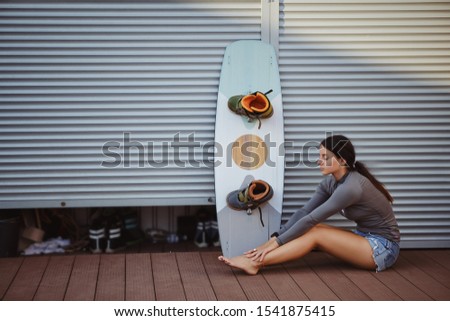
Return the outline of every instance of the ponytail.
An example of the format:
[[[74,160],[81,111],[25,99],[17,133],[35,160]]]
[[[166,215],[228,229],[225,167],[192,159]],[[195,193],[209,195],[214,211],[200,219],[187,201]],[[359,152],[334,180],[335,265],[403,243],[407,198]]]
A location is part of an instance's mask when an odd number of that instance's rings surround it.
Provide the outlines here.
[[[362,162],[356,161],[354,164],[352,169],[356,170],[359,173],[367,178],[389,201],[391,203],[393,203],[394,199],[384,186],[384,185],[377,180],[370,172],[367,168]]]

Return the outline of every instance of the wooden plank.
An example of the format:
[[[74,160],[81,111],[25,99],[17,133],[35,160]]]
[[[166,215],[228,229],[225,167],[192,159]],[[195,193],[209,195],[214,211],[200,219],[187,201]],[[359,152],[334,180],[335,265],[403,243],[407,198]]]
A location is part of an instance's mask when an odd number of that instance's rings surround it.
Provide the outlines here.
[[[369,300],[371,299],[346,276],[328,260],[324,253],[318,252],[312,252],[305,256],[304,258],[307,263],[327,285],[341,300],[353,301],[360,300]]]
[[[427,251],[424,251],[426,256],[430,257],[442,266],[447,269],[450,270],[450,250],[431,250]]]
[[[425,251],[402,251],[402,257],[409,261],[409,263],[413,264],[446,287],[450,289],[450,270],[446,268],[440,264],[430,257],[425,255]]]
[[[0,300],[2,300],[5,294],[13,280],[19,269],[23,261],[23,257],[12,257],[8,258],[4,258],[0,259]]]
[[[371,272],[355,268],[344,267],[340,270],[372,300],[379,301],[399,301],[402,299],[396,294],[388,287],[374,276],[375,272]]]
[[[17,274],[3,298],[5,300],[20,300],[31,301],[35,294],[48,263],[49,257],[47,256],[38,256],[34,257],[28,257],[24,259],[24,261],[18,271]]]
[[[342,262],[335,258],[331,256],[327,255],[328,259],[345,275],[368,296],[371,300],[382,301],[397,301],[401,300],[401,298],[374,276],[375,271],[369,271],[361,269],[356,268]]]
[[[277,297],[267,282],[262,273],[256,274],[258,275],[251,276],[240,270],[232,269],[245,294],[250,301],[273,301],[277,300]]]
[[[411,301],[427,301],[432,299],[430,297],[412,284],[405,278],[401,275],[403,274],[402,268],[396,270],[392,268],[375,274],[373,275],[402,299],[402,300]]]
[[[187,300],[192,301],[206,301],[217,300],[200,256],[199,252],[188,252],[184,253],[177,253],[176,255],[179,269]]]
[[[450,289],[444,286],[430,276],[402,257],[402,253],[393,269],[400,271],[403,276],[418,288],[424,292],[434,300],[450,300]]]
[[[75,256],[51,256],[43,277],[35,296],[33,300],[45,301],[60,301],[64,299],[65,294],[66,290],[69,280]]]
[[[306,263],[303,259],[287,263],[284,263],[285,268],[292,278],[307,296],[309,300],[318,301],[336,301],[340,299],[318,276]]]
[[[106,254],[100,256],[100,263],[95,300],[102,301],[123,301],[125,298],[125,254]]]
[[[278,265],[265,268],[262,270],[263,276],[279,300],[284,301],[303,301],[308,300],[308,298],[298,285],[292,278],[287,271],[283,266]]]
[[[95,296],[100,259],[100,255],[92,255],[80,255],[75,257],[73,265],[72,271],[64,300],[79,301],[90,301],[94,300]]]
[[[178,268],[175,253],[155,253],[151,255],[153,267],[154,284],[155,286],[156,300],[161,301],[181,301],[186,300],[180,274]]]
[[[125,299],[135,301],[153,301],[156,299],[153,280],[153,275],[151,261],[151,257],[149,253],[126,254],[126,284]]]
[[[216,297],[219,301],[241,301],[248,300],[246,296],[240,285],[230,267],[224,264],[217,259],[220,254],[219,252],[202,252],[201,256],[204,266],[209,278],[211,284],[215,293]]]

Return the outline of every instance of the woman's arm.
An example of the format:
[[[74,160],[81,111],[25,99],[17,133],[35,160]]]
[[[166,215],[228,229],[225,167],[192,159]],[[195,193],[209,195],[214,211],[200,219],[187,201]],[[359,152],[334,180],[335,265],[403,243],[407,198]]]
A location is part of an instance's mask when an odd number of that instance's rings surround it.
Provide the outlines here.
[[[327,192],[326,185],[328,181],[328,178],[322,181],[317,188],[313,195],[303,207],[295,212],[289,219],[280,229],[277,235],[281,235],[291,228],[298,221],[309,214],[315,209],[322,204],[329,198],[331,194]]]
[[[362,192],[360,185],[348,184],[341,184],[327,200],[318,206],[308,214],[303,216],[277,237],[277,242],[281,245],[294,239],[302,235],[318,223],[322,222],[334,214],[358,201]]]

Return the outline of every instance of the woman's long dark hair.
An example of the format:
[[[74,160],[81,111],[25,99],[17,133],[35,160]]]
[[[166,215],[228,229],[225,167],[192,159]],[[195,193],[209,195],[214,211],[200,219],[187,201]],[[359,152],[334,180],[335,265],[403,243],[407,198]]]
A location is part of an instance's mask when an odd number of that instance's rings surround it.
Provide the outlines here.
[[[377,180],[370,172],[362,162],[356,161],[356,158],[354,146],[348,138],[342,135],[334,135],[328,137],[321,142],[321,145],[334,154],[339,158],[343,159],[346,163],[350,171],[351,170],[355,170],[368,179],[392,204],[393,198],[384,186],[384,185]]]

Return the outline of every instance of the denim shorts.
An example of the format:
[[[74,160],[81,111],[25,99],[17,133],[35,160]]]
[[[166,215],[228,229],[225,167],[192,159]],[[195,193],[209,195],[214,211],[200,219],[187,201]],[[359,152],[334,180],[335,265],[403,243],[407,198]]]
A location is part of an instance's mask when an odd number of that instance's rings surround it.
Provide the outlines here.
[[[389,240],[379,235],[368,233],[362,232],[357,230],[353,230],[355,234],[365,237],[369,242],[373,250],[373,257],[377,267],[375,271],[380,272],[393,266],[397,260],[400,251],[399,244],[395,242]]]

